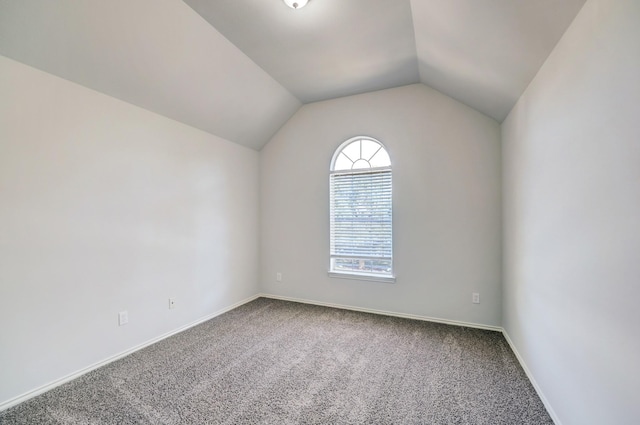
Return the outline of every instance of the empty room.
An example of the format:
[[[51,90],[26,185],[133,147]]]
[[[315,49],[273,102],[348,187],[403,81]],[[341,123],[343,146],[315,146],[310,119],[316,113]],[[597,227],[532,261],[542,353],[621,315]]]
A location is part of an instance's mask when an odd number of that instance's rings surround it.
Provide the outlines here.
[[[0,0],[0,301],[0,424],[488,424],[629,425],[640,423],[640,227],[640,0]]]

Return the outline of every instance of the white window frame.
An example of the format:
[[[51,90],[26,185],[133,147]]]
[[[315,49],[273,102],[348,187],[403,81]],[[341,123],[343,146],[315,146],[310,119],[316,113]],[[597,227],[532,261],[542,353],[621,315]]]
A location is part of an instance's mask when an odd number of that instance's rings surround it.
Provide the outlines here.
[[[366,136],[358,136],[349,139],[342,143],[335,151],[330,164],[330,240],[329,267],[328,276],[338,278],[392,283],[396,281],[395,277],[393,263],[393,227],[392,212],[393,208],[392,193],[392,167],[388,152],[383,143],[376,139]],[[334,190],[333,182],[336,175],[372,174],[388,171],[391,188],[390,198],[391,206],[391,227],[389,232],[390,244],[390,256],[378,257],[367,255],[347,255],[334,253],[334,206],[333,202]],[[343,168],[336,170],[336,162],[341,153],[351,144],[360,141],[370,141],[378,144],[383,155],[388,158],[387,165],[379,167],[372,167],[368,160],[374,158],[379,151],[367,158],[363,158],[362,143],[360,145],[360,157],[355,159],[348,158],[354,163],[360,161],[366,161],[370,168],[357,168],[347,169]],[[353,258],[360,260],[386,260],[390,261],[390,269],[389,273],[364,272],[349,270],[351,271],[334,269],[335,259]]]

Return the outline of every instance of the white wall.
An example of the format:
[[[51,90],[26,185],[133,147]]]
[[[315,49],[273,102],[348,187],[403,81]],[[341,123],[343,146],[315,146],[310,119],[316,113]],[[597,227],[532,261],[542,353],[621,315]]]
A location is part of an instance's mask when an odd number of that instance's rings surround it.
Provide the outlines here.
[[[501,305],[500,286],[501,255],[500,194],[500,130],[497,122],[425,86],[418,84],[399,88],[304,105],[261,151],[261,255],[260,280],[262,291],[274,295],[473,323],[499,326]],[[357,135],[371,136],[383,142],[391,155],[394,176],[394,260],[397,279],[395,284],[366,282],[328,277],[329,229],[329,165],[334,151],[344,140]],[[471,292],[480,292],[482,304],[471,304]],[[283,283],[275,283],[276,272],[283,272]]]
[[[637,0],[589,0],[503,125],[504,189],[504,327],[558,419],[564,425],[637,424],[640,420],[640,285],[640,4]]]
[[[258,189],[258,153],[203,132],[34,69],[0,56],[0,301],[0,403],[211,314],[257,293]],[[117,324],[117,312],[128,309],[130,323],[120,328]],[[168,310],[168,297],[177,299],[176,309]]]

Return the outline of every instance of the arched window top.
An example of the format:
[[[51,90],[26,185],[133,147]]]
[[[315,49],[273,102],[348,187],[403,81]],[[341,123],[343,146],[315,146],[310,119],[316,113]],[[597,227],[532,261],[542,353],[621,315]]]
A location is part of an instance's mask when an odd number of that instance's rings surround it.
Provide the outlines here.
[[[363,170],[373,168],[391,168],[391,163],[390,158],[382,143],[372,138],[359,136],[348,140],[339,147],[334,154],[331,164],[331,171]]]
[[[334,153],[329,174],[330,182],[329,200],[330,204],[330,259],[329,276],[333,277],[394,282],[393,263],[392,218],[392,172],[389,154],[381,143],[373,138],[359,136],[350,139],[341,144]]]

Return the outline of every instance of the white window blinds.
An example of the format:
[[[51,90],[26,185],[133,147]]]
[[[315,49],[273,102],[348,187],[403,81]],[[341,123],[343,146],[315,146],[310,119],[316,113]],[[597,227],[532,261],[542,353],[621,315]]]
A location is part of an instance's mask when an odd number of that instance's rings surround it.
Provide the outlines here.
[[[370,280],[395,281],[393,274],[392,233],[392,175],[390,158],[384,146],[377,140],[363,136],[346,140],[334,153],[330,170],[330,275],[335,276]]]
[[[332,172],[330,179],[330,215],[331,265],[332,271],[338,272],[357,273],[384,276],[392,276],[392,170],[388,169],[373,169],[344,172]]]

